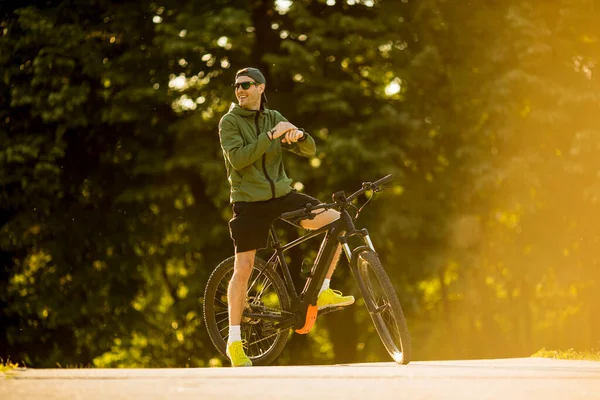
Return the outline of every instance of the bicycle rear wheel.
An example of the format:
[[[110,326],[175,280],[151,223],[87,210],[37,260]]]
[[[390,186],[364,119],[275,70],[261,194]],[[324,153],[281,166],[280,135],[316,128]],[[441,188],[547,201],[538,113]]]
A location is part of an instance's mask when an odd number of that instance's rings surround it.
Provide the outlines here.
[[[234,257],[230,257],[217,266],[208,280],[204,297],[204,317],[209,337],[216,348],[225,358],[229,323],[227,290],[234,268]],[[290,307],[290,298],[283,281],[276,272],[269,268],[265,268],[266,262],[256,256],[248,284],[247,298],[244,312],[249,312],[274,315],[283,315]],[[244,315],[241,322],[241,329],[242,339],[246,341],[246,354],[252,361],[254,365],[266,365],[272,362],[281,352],[287,343],[290,333],[290,329],[276,330],[273,321],[251,318]]]
[[[372,304],[374,309],[369,311],[377,331],[386,349],[397,364],[408,364],[411,359],[411,344],[407,324],[399,300],[390,280],[382,266],[378,256],[374,251],[366,248],[356,254],[355,258],[357,278],[363,280],[364,286],[361,290],[365,302]]]

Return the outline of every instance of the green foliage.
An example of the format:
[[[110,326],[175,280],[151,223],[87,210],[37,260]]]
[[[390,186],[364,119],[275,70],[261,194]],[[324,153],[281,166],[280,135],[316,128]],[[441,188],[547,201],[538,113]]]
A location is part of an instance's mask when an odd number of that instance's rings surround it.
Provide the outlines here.
[[[317,139],[317,154],[311,161],[289,155],[285,168],[304,191],[326,201],[335,190],[355,190],[361,182],[393,173],[392,189],[379,195],[361,214],[359,224],[367,227],[406,309],[418,359],[526,355],[539,348],[598,348],[599,260],[597,151],[600,145],[597,66],[599,50],[598,11],[587,1],[556,1],[541,6],[518,0],[463,6],[444,1],[338,1],[331,6],[320,0],[295,0],[287,10],[274,0],[127,2],[101,0],[89,3],[58,0],[49,2],[26,2],[0,15],[0,322],[7,330],[0,338],[0,353],[38,368],[60,365],[131,366],[217,366],[222,362],[208,339],[200,315],[204,285],[213,267],[233,251],[227,227],[231,212],[216,124],[234,99],[230,85],[237,69],[256,65],[266,74],[269,104]],[[310,336],[294,336],[278,363],[297,364],[388,360],[359,299],[356,307],[327,316]],[[334,278],[334,287],[358,294],[343,260]],[[291,262],[297,271],[303,256],[314,257],[315,249],[308,248]]]
[[[577,351],[571,348],[565,351],[553,350],[547,350],[543,348],[532,355],[531,357],[537,357],[558,359],[577,360],[600,361],[600,353],[596,351]]]
[[[9,360],[6,361],[6,362],[1,359],[0,360],[0,373],[5,373],[12,370],[19,367],[17,363],[14,363]]]

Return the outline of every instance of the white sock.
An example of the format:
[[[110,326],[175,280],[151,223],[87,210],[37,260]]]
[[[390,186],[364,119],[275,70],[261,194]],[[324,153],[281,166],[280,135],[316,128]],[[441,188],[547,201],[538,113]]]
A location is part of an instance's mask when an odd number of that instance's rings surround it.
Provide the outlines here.
[[[330,279],[325,279],[319,293],[319,295],[323,292],[329,289],[330,283]]]
[[[240,325],[230,325],[229,328],[228,344],[229,344],[236,341],[241,341],[241,334]]]

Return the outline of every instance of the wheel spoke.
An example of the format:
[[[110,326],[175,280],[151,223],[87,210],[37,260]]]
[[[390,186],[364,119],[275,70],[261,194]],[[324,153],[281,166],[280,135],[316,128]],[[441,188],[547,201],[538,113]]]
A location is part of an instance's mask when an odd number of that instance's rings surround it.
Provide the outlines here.
[[[381,314],[386,312],[388,308],[389,304],[385,303],[380,306],[378,304],[377,307],[374,312],[375,313]]]
[[[222,292],[227,293],[228,289],[228,283],[226,283],[223,281],[221,281],[217,289],[217,292]]]
[[[216,302],[220,303],[220,305],[224,306],[226,309],[228,306],[228,304],[224,302],[217,298],[215,298],[215,303],[218,303]]]
[[[263,294],[267,288],[268,288],[272,285],[271,284],[267,277],[265,275],[265,278],[261,284],[262,288],[260,292],[256,294],[255,298],[260,299]]]
[[[217,321],[217,324],[223,323],[223,322],[228,320],[228,316],[229,315],[225,316],[225,318],[220,319],[222,320]]]
[[[248,330],[248,342],[247,344],[248,348],[248,352],[254,356],[256,355],[252,350],[252,346],[254,345],[254,341],[253,337],[256,335],[253,335],[254,331],[254,326],[250,326]]]
[[[254,345],[257,350],[257,355],[261,355],[263,352],[261,348],[260,347],[261,342],[254,342]]]
[[[243,328],[245,335],[246,345],[249,347],[252,341],[251,342],[252,334],[252,325],[244,325],[244,328]]]
[[[223,328],[219,329],[219,332],[222,334],[224,330],[229,328],[229,325],[225,325]]]
[[[256,282],[260,277],[262,273],[260,272],[259,271],[258,276],[255,277],[256,270],[257,272],[258,270],[254,268],[253,268],[249,281],[253,282],[248,285],[247,295],[249,296],[251,289],[255,286]]]
[[[221,291],[225,291],[223,292],[227,293],[229,285],[232,275],[233,277],[233,272],[227,274],[222,278],[217,287],[217,292]]]
[[[258,278],[255,281],[252,286],[249,286],[248,290],[247,295],[250,295],[251,291],[255,288],[261,287],[262,285],[262,288],[260,292],[256,293],[254,297],[259,298],[261,298],[260,297],[264,291],[266,286],[269,281],[268,277],[265,275],[260,282],[260,284],[257,284]]]
[[[226,298],[224,299],[223,300],[222,296],[215,296],[214,299],[214,306],[227,309],[228,307],[228,303]]]

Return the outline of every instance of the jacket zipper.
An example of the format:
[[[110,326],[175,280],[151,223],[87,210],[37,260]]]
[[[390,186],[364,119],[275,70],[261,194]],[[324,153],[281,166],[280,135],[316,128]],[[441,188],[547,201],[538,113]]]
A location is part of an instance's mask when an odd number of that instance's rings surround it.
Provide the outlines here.
[[[262,165],[264,174],[270,185],[272,194],[272,198],[275,198],[275,186],[273,180],[269,177],[266,166],[266,152],[262,157]],[[257,111],[256,114],[255,119],[255,123],[257,138],[260,133],[258,120],[260,111]]]

